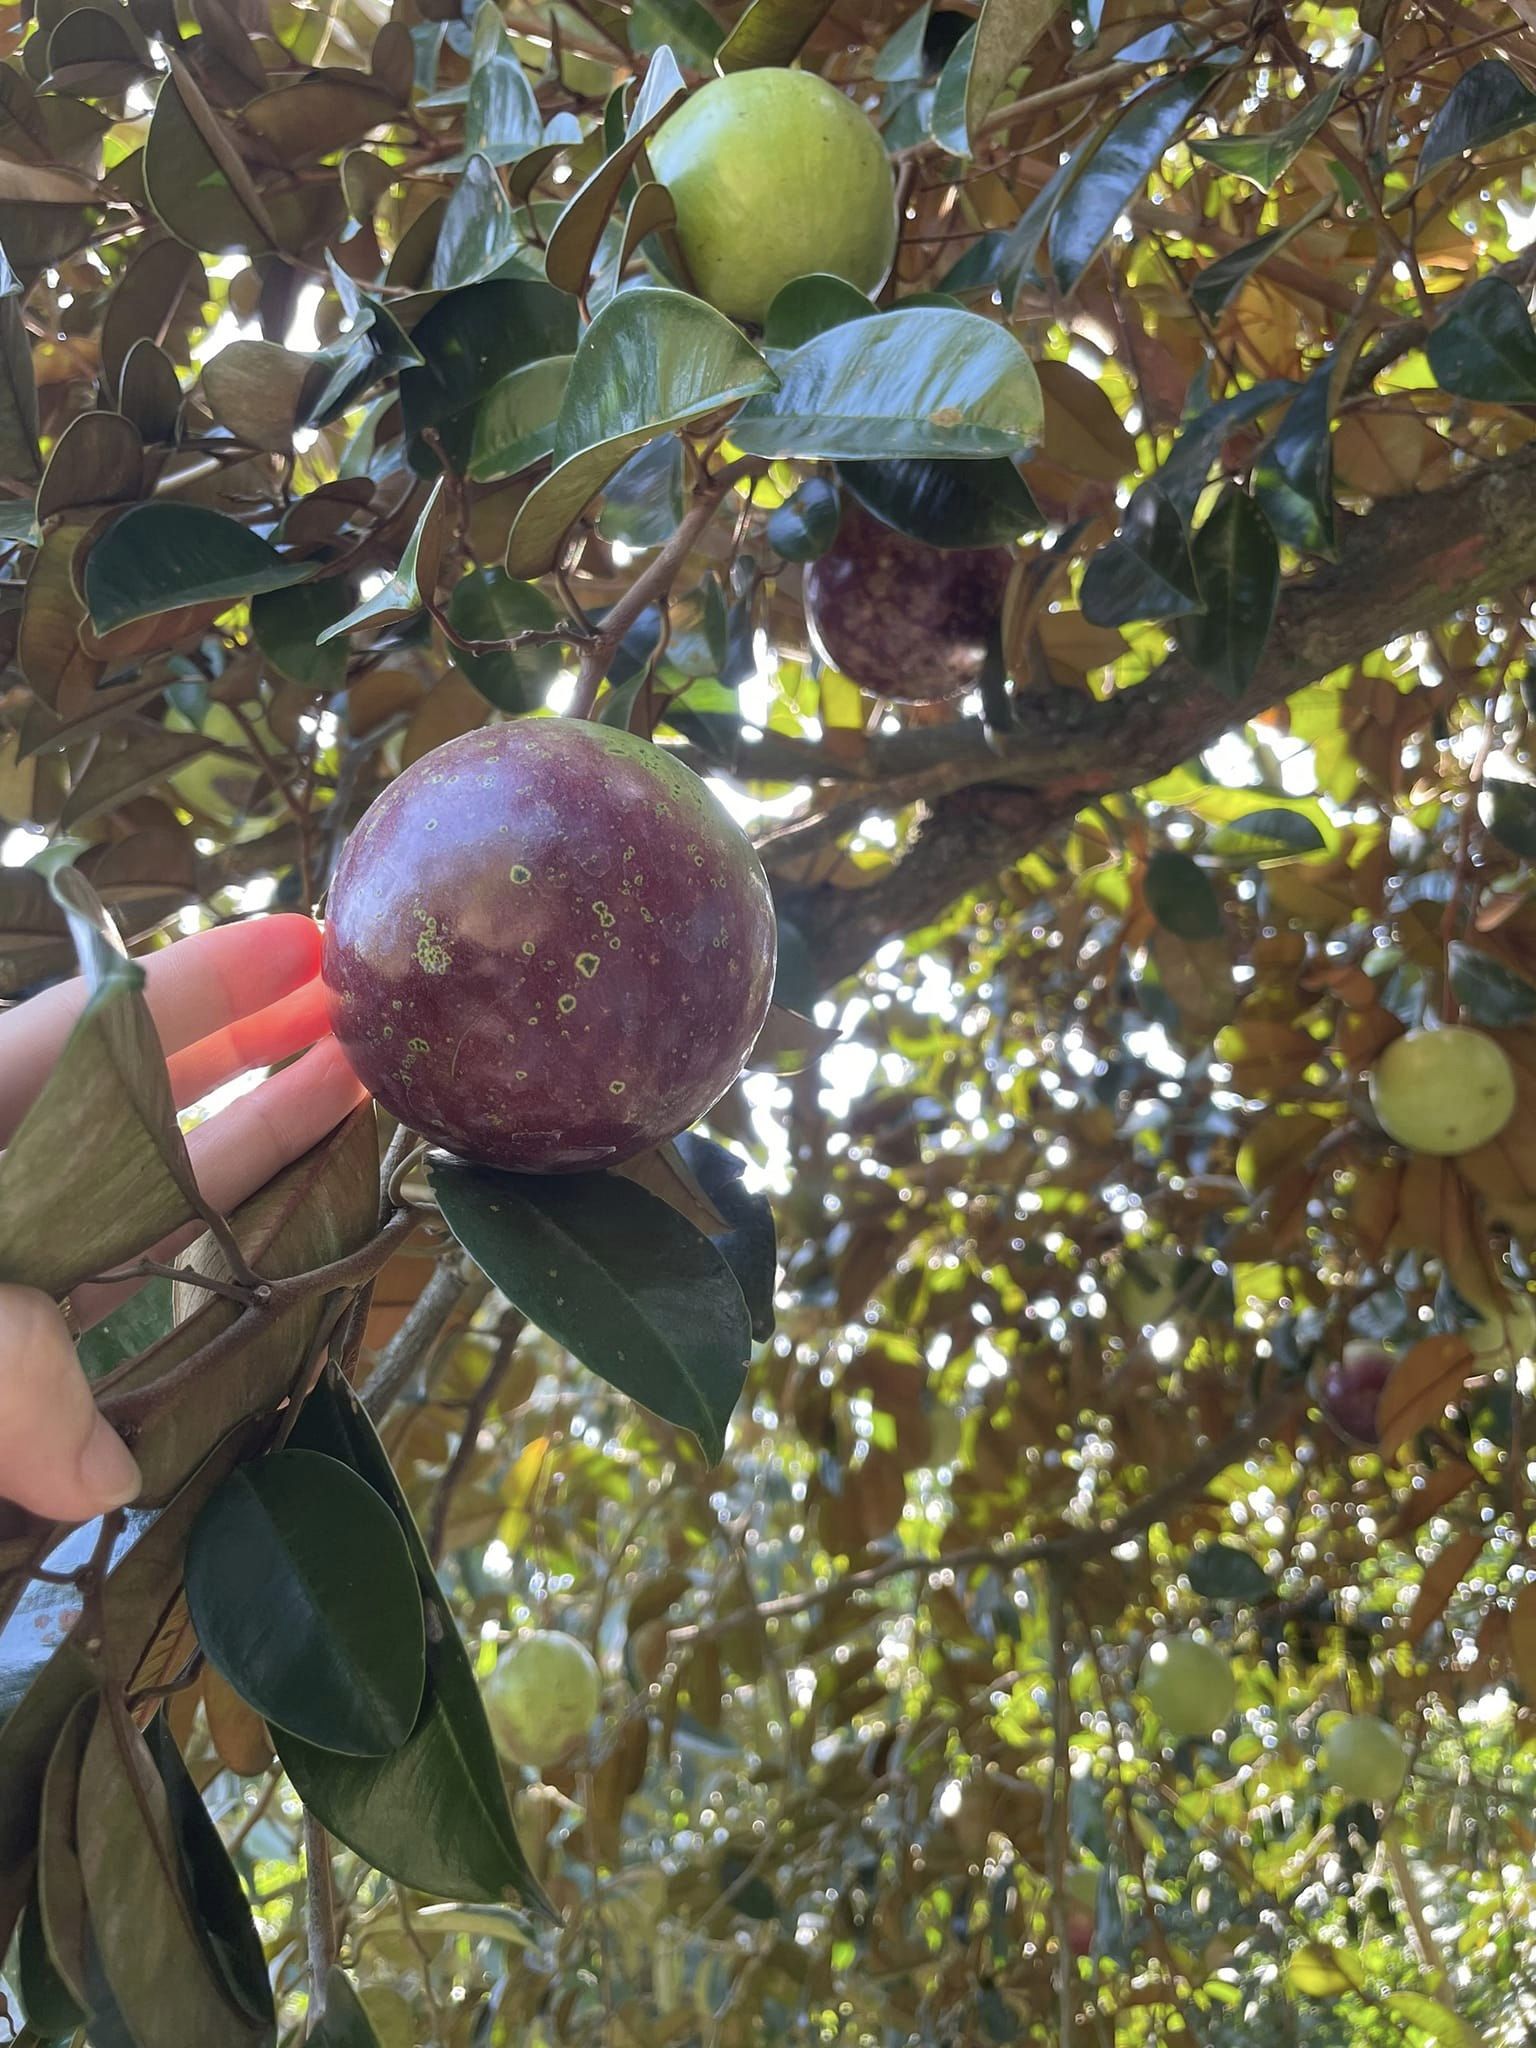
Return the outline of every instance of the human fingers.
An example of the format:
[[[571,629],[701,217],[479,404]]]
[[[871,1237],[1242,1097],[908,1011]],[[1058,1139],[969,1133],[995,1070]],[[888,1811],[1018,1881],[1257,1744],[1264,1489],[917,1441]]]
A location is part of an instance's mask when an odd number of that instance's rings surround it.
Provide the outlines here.
[[[267,1008],[319,973],[321,941],[318,929],[306,916],[283,914],[211,929],[171,945],[145,959],[147,999],[165,1050],[173,1054],[219,1031],[235,1019]],[[0,1017],[0,1145],[6,1143],[47,1077],[66,1036],[88,997],[83,980],[77,979],[40,994]]]
[[[175,1055],[168,1061],[174,1099],[178,1108],[185,1108],[250,1069],[274,1064],[315,1043],[328,1029],[327,998],[318,976],[269,1007],[234,1021]]]
[[[334,1038],[327,1036],[292,1063],[189,1133],[188,1147],[201,1191],[211,1206],[227,1213],[261,1188],[286,1166],[304,1154],[366,1099],[367,1093],[348,1066]]]
[[[98,1412],[61,1313],[46,1293],[20,1286],[0,1285],[0,1495],[38,1514],[60,1521],[84,1521],[126,1503],[138,1493],[141,1482],[137,1465],[126,1447]]]

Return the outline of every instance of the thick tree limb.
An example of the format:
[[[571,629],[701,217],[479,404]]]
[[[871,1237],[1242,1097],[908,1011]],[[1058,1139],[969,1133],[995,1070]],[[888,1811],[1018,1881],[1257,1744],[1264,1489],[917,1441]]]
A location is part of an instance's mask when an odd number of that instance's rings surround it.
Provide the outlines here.
[[[1273,708],[1309,682],[1358,660],[1398,636],[1432,627],[1475,601],[1509,591],[1536,575],[1536,449],[1474,471],[1441,490],[1387,501],[1345,525],[1340,559],[1287,582],[1266,650],[1250,690],[1236,703],[1203,681],[1180,655],[1172,655],[1145,681],[1102,703],[1045,688],[1020,711],[1029,732],[998,754],[976,721],[953,727],[906,735],[901,769],[913,767],[914,741],[932,748],[950,783],[889,873],[864,889],[780,887],[780,907],[805,935],[825,985],[853,971],[885,941],[931,921],[960,895],[983,886],[1077,813],[1086,799],[1131,788],[1173,770],[1233,728]],[[956,790],[952,782],[967,765],[969,786]]]

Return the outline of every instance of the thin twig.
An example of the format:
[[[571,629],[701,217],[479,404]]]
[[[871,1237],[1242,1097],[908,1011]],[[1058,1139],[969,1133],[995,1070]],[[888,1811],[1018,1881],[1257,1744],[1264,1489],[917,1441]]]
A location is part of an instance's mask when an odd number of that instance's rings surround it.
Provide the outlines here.
[[[490,1282],[469,1266],[455,1246],[446,1251],[398,1330],[386,1345],[360,1393],[363,1404],[371,1418],[378,1421],[391,1407],[424,1362],[453,1315],[467,1302],[475,1306],[490,1290]]]
[[[306,1881],[306,1924],[310,1987],[307,2032],[312,2034],[325,2016],[328,1973],[340,1954],[331,1866],[330,1835],[306,1807],[303,1834]]]

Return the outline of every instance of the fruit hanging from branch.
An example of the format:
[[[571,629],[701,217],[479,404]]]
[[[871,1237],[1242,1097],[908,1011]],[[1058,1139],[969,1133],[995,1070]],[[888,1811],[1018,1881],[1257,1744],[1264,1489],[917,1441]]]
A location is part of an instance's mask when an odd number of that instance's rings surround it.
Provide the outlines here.
[[[957,697],[976,686],[1000,616],[1011,564],[1005,549],[942,550],[914,541],[877,520],[847,499],[833,546],[807,568],[804,584],[806,618],[812,641],[824,661],[875,695],[899,702],[933,702]]]
[[[390,1112],[437,1144],[485,1164],[526,1171],[594,1170],[621,1162],[673,1137],[705,1113],[738,1076],[767,1015],[775,969],[775,919],[766,879],[752,846],[699,779],[667,753],[624,731],[583,720],[531,719],[469,733],[421,758],[386,790],[347,842],[328,901],[324,970],[336,1035],[359,1077]]]
[[[585,1645],[564,1631],[540,1631],[518,1638],[505,1651],[482,1687],[482,1698],[496,1745],[511,1760],[540,1770],[555,1762],[588,1731],[601,1703],[602,1683],[599,1667]]]
[[[893,173],[879,134],[852,100],[813,72],[763,66],[711,81],[665,123],[649,146],[650,163],[677,206],[677,238],[697,293],[731,318],[761,323],[781,286],[810,272],[832,273],[866,292],[881,284],[895,253],[897,230]]]
[[[1314,1375],[1314,1394],[1326,1420],[1345,1441],[1365,1447],[1375,1447],[1379,1441],[1377,1413],[1381,1393],[1395,1366],[1395,1358],[1379,1345],[1366,1340],[1352,1340],[1344,1345],[1340,1356]]]
[[[1464,1026],[1412,1030],[1386,1046],[1370,1075],[1371,1106],[1387,1134],[1414,1152],[1448,1157],[1472,1150],[1496,1138],[1510,1120],[1517,1102],[1513,1070],[1502,1048],[1484,1033]]]
[[[1139,1683],[1143,1696],[1172,1742],[1212,1735],[1228,1721],[1236,1705],[1236,1683],[1228,1658],[1217,1648],[1188,1635],[1153,1642],[1141,1667]]]
[[[1325,1776],[1346,1798],[1387,1806],[1396,1798],[1406,1780],[1408,1760],[1401,1738],[1389,1723],[1372,1714],[1345,1716],[1327,1731],[1319,1763]]]

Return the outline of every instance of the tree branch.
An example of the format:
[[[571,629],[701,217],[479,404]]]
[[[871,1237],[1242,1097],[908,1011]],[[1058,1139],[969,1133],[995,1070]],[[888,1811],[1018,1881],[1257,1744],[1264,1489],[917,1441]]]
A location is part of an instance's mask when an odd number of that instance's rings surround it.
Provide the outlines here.
[[[805,935],[824,986],[852,972],[886,940],[933,920],[959,895],[984,885],[1075,815],[1086,799],[1135,787],[1172,770],[1215,742],[1223,733],[1271,710],[1300,688],[1404,635],[1430,628],[1474,601],[1504,592],[1536,575],[1536,450],[1528,450],[1470,473],[1442,490],[1387,500],[1362,517],[1345,520],[1339,560],[1289,579],[1253,683],[1236,703],[1204,681],[1180,654],[1172,654],[1148,679],[1101,702],[1045,688],[1019,701],[1022,734],[996,748],[975,720],[947,729],[941,757],[947,775],[970,762],[969,786],[940,796],[899,861],[879,880],[862,889],[780,887],[780,907]]]

